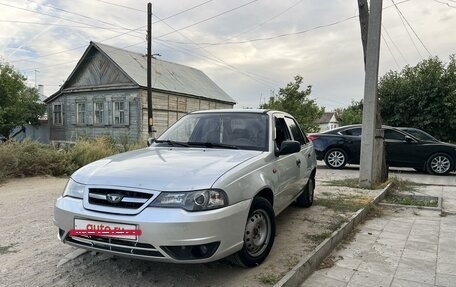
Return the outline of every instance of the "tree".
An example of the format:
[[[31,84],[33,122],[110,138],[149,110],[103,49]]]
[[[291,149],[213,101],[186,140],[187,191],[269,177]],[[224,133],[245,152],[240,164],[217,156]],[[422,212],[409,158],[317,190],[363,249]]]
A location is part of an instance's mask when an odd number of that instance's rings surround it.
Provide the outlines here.
[[[362,123],[362,122],[363,100],[357,101],[352,100],[351,104],[348,107],[344,108],[340,108],[336,109],[336,113],[337,119],[342,126],[347,125],[354,124],[358,124]]]
[[[46,111],[46,106],[42,103],[40,103],[37,89],[28,87],[25,85],[26,78],[15,70],[10,65],[6,64],[0,63],[0,134],[8,138],[10,137],[14,129],[29,124],[35,125],[39,123],[38,120]]]
[[[310,84],[305,90],[299,90],[304,79],[298,75],[294,77],[295,82],[289,82],[285,88],[280,88],[278,93],[270,98],[268,103],[264,103],[260,107],[264,109],[272,109],[287,112],[295,117],[303,130],[307,132],[315,132],[319,130],[316,120],[320,118],[324,112],[324,108],[317,105],[315,101],[308,98],[311,93],[311,88]]]
[[[382,116],[386,124],[394,126],[405,126],[418,128],[429,132],[441,140],[448,141],[456,141],[456,62],[454,54],[447,65],[436,57],[427,59],[422,61],[413,67],[407,66],[400,72],[396,72],[390,71],[381,78],[378,91],[382,108]]]

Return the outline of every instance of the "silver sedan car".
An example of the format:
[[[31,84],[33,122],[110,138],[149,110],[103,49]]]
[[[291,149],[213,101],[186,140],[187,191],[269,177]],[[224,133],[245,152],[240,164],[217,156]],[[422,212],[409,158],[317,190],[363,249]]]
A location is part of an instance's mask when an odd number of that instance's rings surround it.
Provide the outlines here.
[[[272,248],[275,232],[275,217],[293,202],[305,207],[312,206],[315,183],[316,157],[313,146],[292,116],[283,112],[263,110],[214,110],[194,112],[183,117],[157,139],[151,140],[148,148],[112,156],[92,163],[81,168],[71,176],[62,195],[55,204],[54,221],[58,228],[58,236],[61,241],[72,246],[135,258],[174,263],[204,263],[228,257],[235,263],[245,266],[256,266],[266,258]]]

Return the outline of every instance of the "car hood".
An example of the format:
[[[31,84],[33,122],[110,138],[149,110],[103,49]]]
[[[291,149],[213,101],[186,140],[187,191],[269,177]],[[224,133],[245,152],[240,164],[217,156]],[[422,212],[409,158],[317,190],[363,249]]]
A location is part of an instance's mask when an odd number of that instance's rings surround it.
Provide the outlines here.
[[[261,151],[221,149],[215,149],[168,147],[152,147],[120,154],[94,162],[81,168],[72,175],[73,179],[79,183],[91,185],[101,185],[138,188],[162,191],[184,191],[210,188],[219,177],[236,166],[262,153]]]

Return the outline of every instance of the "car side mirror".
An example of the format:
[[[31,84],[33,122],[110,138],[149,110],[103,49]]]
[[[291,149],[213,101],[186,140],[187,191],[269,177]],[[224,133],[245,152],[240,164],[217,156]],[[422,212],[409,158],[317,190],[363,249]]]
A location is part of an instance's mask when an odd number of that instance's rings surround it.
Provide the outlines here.
[[[405,136],[405,140],[407,143],[411,143],[414,142],[413,138],[412,138],[409,136]]]
[[[150,146],[155,142],[155,138],[148,138],[147,141],[147,146]]]
[[[279,150],[278,153],[276,153],[277,156],[284,155],[292,154],[300,151],[301,149],[301,144],[297,141],[290,140],[286,140],[282,142]]]

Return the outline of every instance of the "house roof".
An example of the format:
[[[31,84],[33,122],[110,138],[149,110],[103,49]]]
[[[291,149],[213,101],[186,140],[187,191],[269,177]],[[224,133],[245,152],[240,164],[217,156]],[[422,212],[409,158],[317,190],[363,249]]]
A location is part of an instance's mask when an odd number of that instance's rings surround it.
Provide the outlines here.
[[[232,103],[236,102],[206,75],[200,70],[187,66],[153,58],[152,61],[152,88],[156,90],[168,91]],[[113,61],[115,65],[121,69],[133,82],[142,87],[147,87],[147,57],[142,54],[122,49],[99,43],[91,42],[85,53],[68,79],[72,77],[91,49],[96,49]],[[65,89],[65,83],[60,91],[49,97],[46,102],[50,101],[58,95],[62,89]]]
[[[335,112],[326,112],[317,120],[317,124],[325,124],[330,123],[333,116],[335,116]]]

